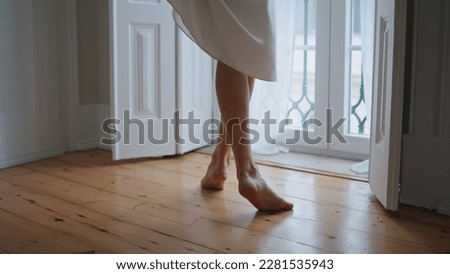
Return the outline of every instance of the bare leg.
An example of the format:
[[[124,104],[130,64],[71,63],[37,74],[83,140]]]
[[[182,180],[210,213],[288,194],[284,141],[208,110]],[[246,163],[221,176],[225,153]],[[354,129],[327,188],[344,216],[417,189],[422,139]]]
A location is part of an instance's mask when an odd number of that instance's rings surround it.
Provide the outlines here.
[[[288,210],[293,208],[293,204],[287,202],[271,190],[261,176],[252,157],[250,144],[241,141],[249,138],[248,130],[243,122],[249,117],[249,102],[251,94],[251,89],[254,81],[247,76],[219,62],[217,67],[216,82],[216,88],[222,119],[225,123],[225,133],[232,143],[232,150],[235,157],[240,194],[246,198],[257,208],[265,211]],[[237,119],[237,123],[233,125],[232,121]]]
[[[202,187],[206,189],[221,190],[223,189],[223,186],[226,179],[226,168],[229,164],[229,160],[231,152],[231,147],[226,130],[223,126],[225,123],[222,119],[222,123],[219,130],[219,136],[222,140],[216,146],[206,173],[204,177],[201,181]],[[247,77],[247,80],[250,94],[249,99],[250,100],[254,87],[255,79],[251,77]]]
[[[221,190],[223,189],[223,185],[226,179],[226,168],[229,164],[229,159],[231,151],[231,147],[229,143],[225,129],[222,125],[223,120],[219,130],[219,136],[221,140],[216,146],[206,173],[204,177],[201,181],[202,187],[206,189]]]

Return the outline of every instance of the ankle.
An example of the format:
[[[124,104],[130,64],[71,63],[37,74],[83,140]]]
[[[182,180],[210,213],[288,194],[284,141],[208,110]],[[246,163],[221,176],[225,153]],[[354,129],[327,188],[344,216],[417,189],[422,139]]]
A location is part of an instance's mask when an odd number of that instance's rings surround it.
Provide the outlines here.
[[[225,166],[226,164],[229,160],[229,153],[223,152],[219,153],[218,151],[214,151],[212,157],[212,163],[213,163],[218,166]]]
[[[242,180],[250,178],[255,178],[260,176],[257,166],[252,162],[247,165],[241,166],[238,165],[237,168],[237,176],[238,180]]]

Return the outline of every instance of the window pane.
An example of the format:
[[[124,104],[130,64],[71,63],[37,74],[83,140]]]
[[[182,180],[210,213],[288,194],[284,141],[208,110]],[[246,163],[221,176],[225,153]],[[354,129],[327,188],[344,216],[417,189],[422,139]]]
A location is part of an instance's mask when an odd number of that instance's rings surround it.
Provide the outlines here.
[[[296,29],[294,57],[293,62],[293,71],[290,95],[289,109],[286,117],[293,120],[293,126],[301,127],[306,120],[314,117],[315,87],[315,66],[316,24],[316,0],[299,0],[297,4]]]
[[[362,66],[361,59],[362,55],[361,50],[353,50],[351,53],[351,69],[350,92],[350,123],[349,132],[355,134],[368,134],[368,129],[365,128],[366,122],[366,106],[364,100],[364,88],[362,74]]]
[[[351,42],[352,45],[361,45],[361,15],[360,17],[361,11],[361,1],[359,0],[352,0],[352,6],[351,33],[352,33]]]
[[[365,94],[367,94],[366,87],[372,85],[364,85],[363,72],[363,65],[362,61],[363,57],[362,50],[362,36],[361,29],[362,31],[361,12],[361,0],[349,0],[346,2],[350,5],[351,17],[348,31],[350,32],[350,44],[348,47],[349,51],[347,55],[349,59],[348,61],[349,67],[349,74],[347,78],[349,82],[348,87],[350,89],[347,93],[349,96],[348,101],[349,110],[348,108],[349,119],[348,132],[354,134],[369,135],[370,131],[369,124],[367,120],[367,107],[365,103]],[[373,24],[373,22],[363,22],[366,24]]]

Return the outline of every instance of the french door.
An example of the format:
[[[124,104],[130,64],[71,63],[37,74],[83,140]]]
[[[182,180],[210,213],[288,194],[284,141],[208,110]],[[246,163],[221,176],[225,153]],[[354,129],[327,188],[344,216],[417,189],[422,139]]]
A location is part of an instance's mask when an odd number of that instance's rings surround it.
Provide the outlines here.
[[[363,158],[368,156],[370,140],[370,116],[367,111],[370,106],[371,86],[371,64],[373,55],[370,43],[373,39],[374,18],[374,6],[373,1],[357,0],[297,0],[295,46],[290,97],[288,111],[286,115],[293,123],[287,127],[285,139],[294,136],[296,131],[309,138],[301,138],[295,145],[290,145],[291,150],[349,157],[354,158]],[[329,126],[340,125],[337,130],[344,137],[345,142],[330,135]],[[313,120],[320,121],[320,125],[309,122]],[[363,69],[363,60],[367,65]],[[363,37],[365,42],[363,47]]]
[[[398,203],[401,145],[406,25],[407,0],[379,0],[375,1],[359,0],[298,0],[301,21],[296,25],[300,27],[297,34],[293,81],[288,116],[295,123],[286,129],[282,139],[292,138],[296,132],[307,133],[310,140],[320,136],[326,136],[325,127],[309,127],[303,123],[312,118],[324,121],[331,120],[333,126],[340,117],[346,118],[339,131],[349,143],[327,143],[325,139],[312,145],[303,139],[298,143],[291,146],[294,150],[317,152],[339,155],[346,154],[353,156],[368,156],[370,149],[369,185],[379,200],[387,210],[397,210]],[[374,40],[362,39],[362,35],[369,35]],[[327,108],[332,109],[331,117],[325,113]],[[367,110],[359,109],[364,104],[368,105]],[[357,23],[357,13],[366,15],[360,17]],[[316,19],[309,19],[312,14]],[[366,45],[367,41],[374,46]]]
[[[172,8],[166,0],[159,1],[141,0],[137,1],[111,0],[111,44],[112,84],[111,97],[113,120],[103,126],[112,137],[113,159],[120,159],[146,157],[156,157],[183,153],[207,145],[207,139],[202,138],[202,123],[211,118],[213,109],[212,60],[181,31],[177,31],[172,15]],[[182,125],[181,120],[190,118],[199,121],[194,125]]]

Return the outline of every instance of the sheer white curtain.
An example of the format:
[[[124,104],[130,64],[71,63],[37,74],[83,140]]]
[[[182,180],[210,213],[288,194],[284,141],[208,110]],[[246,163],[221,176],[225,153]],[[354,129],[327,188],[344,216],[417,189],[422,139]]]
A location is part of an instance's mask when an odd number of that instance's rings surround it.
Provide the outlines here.
[[[275,154],[279,152],[281,148],[273,144],[267,142],[264,137],[266,133],[261,122],[266,112],[270,110],[270,119],[276,119],[278,123],[283,119],[287,111],[291,81],[292,71],[292,64],[294,48],[295,24],[296,0],[272,0],[274,5],[275,23],[276,27],[277,61],[277,73],[278,81],[274,82],[256,81],[254,91],[250,105],[250,118],[258,119],[259,125],[252,127],[260,133],[260,138],[258,142],[252,146],[253,152],[261,154]],[[272,125],[269,133],[272,138],[276,139],[278,131],[278,125]]]
[[[360,0],[361,2],[360,16],[361,22],[361,33],[362,55],[362,75],[364,83],[364,94],[366,109],[366,116],[367,118],[365,126],[370,128],[372,105],[373,74],[373,63],[375,23],[375,1],[371,0]],[[351,168],[354,172],[361,173],[369,173],[369,159],[351,166]]]

